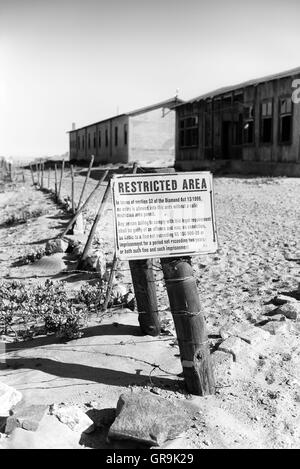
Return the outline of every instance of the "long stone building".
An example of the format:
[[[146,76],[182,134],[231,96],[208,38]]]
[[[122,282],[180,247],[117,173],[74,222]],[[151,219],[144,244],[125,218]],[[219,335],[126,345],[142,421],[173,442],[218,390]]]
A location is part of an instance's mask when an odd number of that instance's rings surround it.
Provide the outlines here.
[[[168,100],[127,113],[122,114],[76,129],[69,130],[70,156],[70,161],[80,161],[89,160],[91,155],[94,155],[96,162],[104,164],[110,163],[152,160],[156,158],[167,158],[171,157],[175,158],[175,112],[174,108],[177,104],[183,102],[176,97]]]
[[[254,173],[268,175],[300,176],[300,67],[289,71],[243,83],[235,86],[225,87],[179,104],[176,108],[176,168],[180,170],[222,170],[243,173]]]

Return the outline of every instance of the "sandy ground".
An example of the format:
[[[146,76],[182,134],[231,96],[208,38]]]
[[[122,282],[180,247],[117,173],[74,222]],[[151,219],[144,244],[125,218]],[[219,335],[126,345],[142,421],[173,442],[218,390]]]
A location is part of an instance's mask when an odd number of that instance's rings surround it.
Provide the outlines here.
[[[215,369],[217,385],[217,395],[204,397],[192,396],[185,392],[182,379],[178,376],[182,371],[173,329],[169,327],[171,335],[162,335],[158,338],[142,336],[138,327],[137,314],[120,309],[111,317],[92,322],[81,339],[62,343],[53,337],[39,338],[27,342],[8,344],[0,364],[0,380],[20,390],[27,402],[51,404],[55,402],[76,403],[87,411],[91,402],[99,414],[107,415],[116,405],[119,396],[124,390],[146,388],[172,400],[182,400],[193,416],[190,429],[168,446],[178,448],[300,448],[300,363],[299,322],[287,320],[285,327],[257,346],[254,355],[247,355],[235,363],[228,362]],[[300,180],[291,178],[241,178],[232,176],[215,178],[215,205],[220,249],[217,254],[197,257],[193,260],[201,301],[206,317],[212,351],[220,342],[219,331],[222,326],[244,323],[255,324],[270,308],[270,301],[280,293],[290,293],[298,289],[300,256]],[[23,225],[0,228],[0,277],[23,279],[27,282],[43,281],[47,278],[67,281],[70,288],[76,288],[89,279],[61,273],[66,266],[70,269],[70,261],[67,255],[50,256],[27,266],[17,266],[20,257],[59,233],[66,224],[66,215],[52,200],[50,196],[31,187],[28,175],[26,184],[19,184],[15,190],[0,194],[0,220],[4,219],[12,210],[34,205],[47,209],[46,214]],[[103,248],[110,263],[113,251],[112,224],[112,207],[110,202],[97,232],[97,241]],[[157,284],[161,316],[171,319],[161,272],[157,270]],[[105,448],[105,426],[82,443],[87,447]],[[105,182],[85,215],[88,227],[92,221],[105,187]],[[130,287],[130,280],[127,262],[119,265],[118,278]],[[77,198],[84,179],[84,171],[79,175],[79,168],[76,176]],[[87,192],[95,186],[100,172],[95,170]],[[70,195],[70,181],[66,179],[63,185],[63,195]],[[4,447],[11,445],[9,438],[0,444]],[[34,447],[39,445],[33,441],[28,444]]]

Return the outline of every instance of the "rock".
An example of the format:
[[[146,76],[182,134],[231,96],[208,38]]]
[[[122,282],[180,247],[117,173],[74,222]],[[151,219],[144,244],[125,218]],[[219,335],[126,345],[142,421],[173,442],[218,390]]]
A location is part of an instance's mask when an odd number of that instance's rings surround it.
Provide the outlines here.
[[[134,311],[135,307],[135,297],[133,293],[131,292],[127,292],[124,296],[123,298],[124,306],[128,308],[133,311]]]
[[[261,326],[260,325],[260,329],[262,329],[272,335],[277,335],[275,334],[284,332],[283,333],[289,330],[289,328],[286,321],[272,321],[272,320]]]
[[[79,235],[84,233],[84,224],[82,211],[78,216],[73,226],[73,234],[75,235]]]
[[[231,353],[227,353],[219,350],[217,350],[211,354],[212,363],[214,371],[214,374],[216,382],[225,382],[231,372],[233,361],[233,356]]]
[[[56,417],[49,415],[45,415],[36,432],[27,431],[21,428],[16,428],[6,439],[6,448],[11,449],[83,449],[79,442],[81,439],[81,434],[73,431],[66,425],[62,424]]]
[[[59,239],[49,240],[47,241],[46,245],[45,250],[47,254],[62,253],[66,252],[66,251],[68,247],[68,243],[62,239],[58,238]]]
[[[274,304],[279,306],[289,302],[294,302],[298,301],[294,298],[289,296],[283,295],[279,295],[275,297],[273,301]]]
[[[125,300],[124,299],[128,292],[127,291],[127,287],[124,285],[120,283],[118,283],[114,285],[112,289],[111,296],[113,303],[121,303]]]
[[[296,302],[289,302],[279,307],[278,306],[277,313],[282,314],[287,318],[290,319],[295,319],[295,320],[300,317],[300,302],[298,301],[294,301]]]
[[[177,405],[166,399],[146,391],[135,392],[122,394],[119,399],[116,412],[117,416],[108,433],[108,438],[114,440],[132,440],[148,446],[159,446],[167,440],[173,439],[188,428],[190,424],[190,419],[185,415],[183,406]]]
[[[275,314],[273,315],[269,317],[268,316],[268,321],[286,321],[287,318],[282,314]]]
[[[216,368],[220,366],[225,366],[223,365],[230,367],[233,360],[232,354],[227,353],[220,350],[217,350],[211,354],[212,362],[215,368]]]
[[[9,416],[9,415],[11,408],[21,401],[22,397],[22,393],[18,391],[12,387],[0,382],[0,416],[3,417]]]
[[[101,278],[105,277],[106,271],[106,257],[104,253],[102,251],[98,250],[90,254],[84,261],[84,267],[88,270],[94,270],[98,272],[99,273]]]
[[[83,433],[81,432],[87,433],[91,433],[94,429],[94,424],[92,420],[78,407],[61,404],[62,405],[52,405],[50,410],[51,414],[56,416],[60,421],[68,426],[72,430],[76,432]]]
[[[226,353],[230,353],[233,357],[234,362],[235,361],[241,361],[242,358],[247,354],[249,346],[246,342],[237,337],[229,337],[222,342],[219,347],[218,350]]]
[[[79,242],[74,246],[74,248],[72,250],[72,254],[76,256],[77,257],[81,257],[82,254],[84,249],[84,244]]]
[[[268,339],[268,333],[259,329],[256,327],[247,323],[243,323],[228,327],[226,326],[222,327],[219,332],[222,338],[225,340],[230,337],[237,337],[241,339],[249,344],[254,346],[258,346],[262,344],[262,342]]]
[[[24,407],[22,405],[18,405],[17,407],[13,409],[12,414],[7,419],[5,429],[5,433],[10,434],[14,430],[19,427],[29,431],[36,431],[38,427],[40,422],[48,409],[48,405],[32,405]]]

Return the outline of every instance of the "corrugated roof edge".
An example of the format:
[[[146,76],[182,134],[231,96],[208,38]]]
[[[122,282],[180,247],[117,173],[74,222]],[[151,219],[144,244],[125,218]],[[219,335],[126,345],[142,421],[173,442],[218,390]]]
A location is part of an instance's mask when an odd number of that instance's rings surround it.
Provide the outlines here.
[[[259,78],[253,79],[234,85],[223,87],[204,94],[189,100],[175,106],[178,107],[187,103],[192,103],[197,101],[204,100],[210,98],[236,90],[250,86],[256,85],[265,82],[300,74],[300,67],[298,67],[293,69],[275,74]]]
[[[95,125],[106,122],[119,117],[126,116],[131,116],[143,113],[144,112],[156,109],[165,106],[169,105],[169,107],[174,107],[178,106],[178,103],[182,104],[185,102],[184,101],[178,98],[174,97],[167,100],[162,101],[158,103],[140,108],[137,109],[133,111],[112,116],[112,117],[101,120],[81,127],[73,130],[67,131],[67,133],[72,133],[92,126]]]

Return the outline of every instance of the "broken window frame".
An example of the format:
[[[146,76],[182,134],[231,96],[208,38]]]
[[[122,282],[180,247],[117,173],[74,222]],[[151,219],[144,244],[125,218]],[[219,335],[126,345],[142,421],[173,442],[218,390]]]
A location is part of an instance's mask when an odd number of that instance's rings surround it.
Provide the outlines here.
[[[199,144],[199,118],[198,114],[193,114],[186,116],[180,117],[179,122],[179,148],[197,148]],[[195,122],[191,122],[192,119]]]
[[[278,143],[281,145],[291,145],[293,140],[293,103],[291,97],[291,96],[284,95],[286,96],[282,96],[279,98],[278,107]],[[282,125],[283,119],[289,117],[290,119],[290,126],[289,139],[285,140],[282,139]],[[282,102],[284,101],[289,101],[289,108],[284,111],[282,111]]]
[[[274,119],[273,121],[274,113],[274,107],[273,98],[269,98],[261,101],[260,106],[260,144],[263,145],[272,145],[273,143],[273,129]],[[264,138],[264,129],[265,123],[266,121],[270,121],[270,138],[271,139],[267,140]],[[266,113],[264,112],[264,108],[266,105]],[[271,105],[271,113],[269,108]]]

